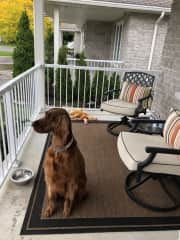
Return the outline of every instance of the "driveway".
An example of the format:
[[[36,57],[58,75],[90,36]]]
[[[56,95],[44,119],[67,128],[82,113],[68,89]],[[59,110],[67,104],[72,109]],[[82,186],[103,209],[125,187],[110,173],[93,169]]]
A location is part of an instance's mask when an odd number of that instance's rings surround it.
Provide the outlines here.
[[[0,86],[1,86],[6,83],[12,79],[12,71],[10,70],[4,70],[0,71]]]
[[[15,47],[3,45],[0,45],[0,51],[12,52],[14,48]]]
[[[12,66],[13,62],[12,57],[5,56],[1,56],[0,59],[0,86],[1,86],[5,83],[12,79]],[[13,51],[14,47],[10,46],[2,45],[0,45],[0,51],[11,52]]]
[[[0,65],[3,64],[1,65],[6,64],[12,64],[13,62],[12,57],[4,56],[0,56]]]

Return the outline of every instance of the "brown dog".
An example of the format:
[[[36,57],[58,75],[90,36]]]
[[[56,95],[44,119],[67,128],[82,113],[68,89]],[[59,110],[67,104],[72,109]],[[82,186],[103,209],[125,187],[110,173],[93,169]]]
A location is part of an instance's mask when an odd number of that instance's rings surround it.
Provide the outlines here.
[[[54,108],[44,113],[46,115],[44,117],[38,120],[33,122],[32,125],[37,132],[42,133],[52,133],[52,142],[46,153],[44,165],[44,169],[46,186],[48,198],[48,202],[47,207],[44,212],[44,216],[48,217],[52,215],[56,209],[56,205],[57,197],[59,196],[64,198],[64,203],[63,216],[65,217],[69,216],[71,212],[72,206],[76,197],[82,199],[86,194],[86,179],[85,166],[84,159],[77,145],[76,141],[73,136],[72,131],[71,120],[67,112],[63,109],[58,108]]]

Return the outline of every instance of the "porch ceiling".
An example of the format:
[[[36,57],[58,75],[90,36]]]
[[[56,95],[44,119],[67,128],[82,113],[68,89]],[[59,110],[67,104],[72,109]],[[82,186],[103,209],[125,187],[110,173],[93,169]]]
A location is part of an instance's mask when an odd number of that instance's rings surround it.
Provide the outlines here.
[[[54,8],[59,8],[60,14],[60,20],[61,22],[72,23],[79,25],[81,27],[85,22],[89,20],[100,21],[113,22],[118,20],[122,17],[125,12],[125,10],[116,8],[104,7],[88,5],[70,4],[61,3],[57,1],[48,1],[46,0],[45,5],[45,10],[47,15],[53,18],[53,14]]]

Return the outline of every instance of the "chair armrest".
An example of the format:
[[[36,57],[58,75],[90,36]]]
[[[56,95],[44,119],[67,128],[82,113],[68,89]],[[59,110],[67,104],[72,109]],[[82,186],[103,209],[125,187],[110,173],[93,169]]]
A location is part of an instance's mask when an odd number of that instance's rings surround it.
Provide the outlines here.
[[[150,106],[149,103],[150,99],[153,99],[151,92],[150,92],[148,96],[138,99],[138,100],[137,104],[138,103],[135,113],[137,117],[139,113],[143,112],[145,113],[147,108]]]
[[[138,99],[138,101],[141,105],[142,103],[142,102],[150,98],[152,98],[152,95],[150,93],[148,96]]]
[[[113,90],[105,91],[103,95],[103,99],[105,102],[106,98],[107,98],[111,97],[113,93],[118,92],[122,91],[120,90],[122,89],[111,89]]]
[[[113,90],[106,91],[105,90],[104,95],[108,95],[112,93],[121,91],[121,89],[111,89]]]
[[[148,158],[143,161],[139,163],[138,164],[138,172],[140,173],[143,169],[145,167],[152,163],[157,154],[161,153],[162,154],[169,154],[180,155],[180,149],[165,148],[153,147],[148,147],[148,145],[145,149],[148,154],[149,152]]]
[[[173,154],[180,155],[180,149],[165,148],[155,147],[146,147],[145,149],[147,153],[152,153],[159,154],[157,153],[166,154]]]
[[[143,168],[147,166],[152,163],[156,155],[156,153],[152,152],[150,153],[149,153],[148,157],[143,161],[138,163],[137,169],[139,173],[143,170]]]

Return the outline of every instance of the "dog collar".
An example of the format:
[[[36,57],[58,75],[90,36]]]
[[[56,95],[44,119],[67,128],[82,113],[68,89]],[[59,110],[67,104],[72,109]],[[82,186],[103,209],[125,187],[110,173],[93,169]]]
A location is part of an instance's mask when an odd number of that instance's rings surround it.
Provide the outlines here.
[[[59,153],[66,151],[70,148],[74,141],[74,140],[73,136],[71,139],[65,146],[61,147],[54,147],[55,155],[57,155]]]

